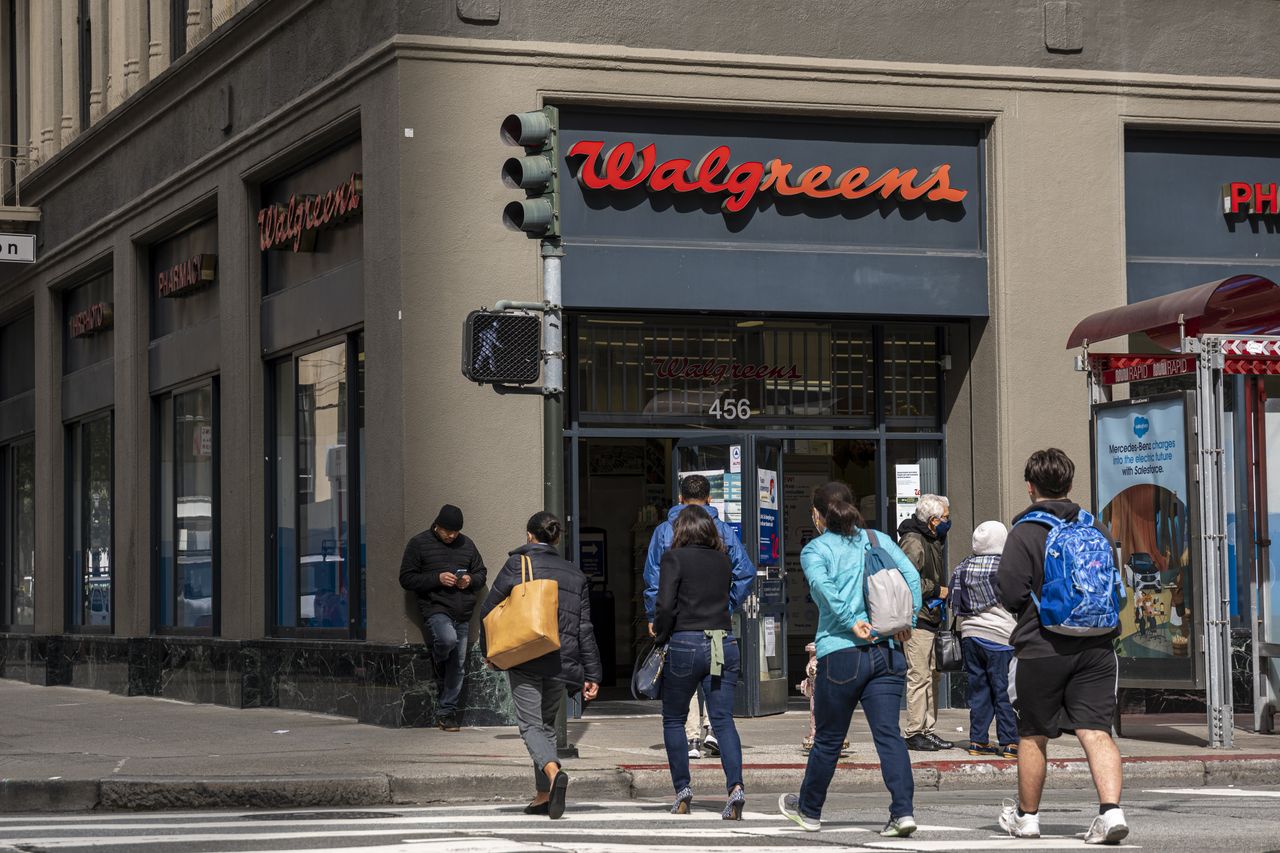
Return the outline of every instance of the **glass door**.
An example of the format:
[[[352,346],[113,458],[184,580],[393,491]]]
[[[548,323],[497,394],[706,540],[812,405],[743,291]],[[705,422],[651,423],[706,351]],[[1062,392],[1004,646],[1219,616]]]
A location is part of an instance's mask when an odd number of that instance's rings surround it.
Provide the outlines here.
[[[735,704],[735,715],[760,716],[785,712],[787,700],[786,587],[784,570],[780,496],[782,441],[749,434],[715,436],[681,439],[673,449],[673,499],[679,500],[679,481],[692,474],[702,474],[711,482],[711,505],[719,516],[736,531],[757,570],[752,594],[733,617],[734,633],[741,647],[743,676]]]

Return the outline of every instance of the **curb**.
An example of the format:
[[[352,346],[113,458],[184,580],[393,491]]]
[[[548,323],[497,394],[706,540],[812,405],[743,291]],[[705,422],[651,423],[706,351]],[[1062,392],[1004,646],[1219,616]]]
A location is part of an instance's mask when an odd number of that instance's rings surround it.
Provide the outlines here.
[[[111,777],[95,780],[0,780],[0,813],[233,808],[299,808],[377,806],[486,801],[520,802],[528,798],[533,778],[527,768],[495,772],[407,777],[389,775],[171,778]],[[1192,787],[1273,784],[1280,775],[1280,757],[1269,755],[1227,755],[1192,758],[1181,757],[1127,758],[1123,762],[1126,784]],[[650,764],[569,771],[577,799],[620,800],[670,796],[672,789],[667,765]],[[912,766],[916,790],[1011,790],[1016,788],[1016,760],[922,762]],[[805,764],[744,765],[743,776],[748,791],[766,794],[800,790]],[[834,793],[872,793],[884,790],[879,764],[873,763],[839,764],[829,789]],[[1046,789],[1087,789],[1093,785],[1085,759],[1050,760]],[[718,792],[723,785],[723,773],[718,765],[695,765],[690,768],[696,789]]]

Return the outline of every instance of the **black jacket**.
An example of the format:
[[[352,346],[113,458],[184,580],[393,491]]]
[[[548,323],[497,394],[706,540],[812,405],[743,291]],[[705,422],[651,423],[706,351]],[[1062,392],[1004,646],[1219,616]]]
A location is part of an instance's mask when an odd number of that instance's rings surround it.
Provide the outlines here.
[[[1111,648],[1119,630],[1105,635],[1080,637],[1070,636],[1047,630],[1041,625],[1038,611],[1031,596],[1033,591],[1038,598],[1043,587],[1045,548],[1049,528],[1039,523],[1017,523],[1028,513],[1037,510],[1046,511],[1066,521],[1075,520],[1081,508],[1071,500],[1043,500],[1032,505],[1017,516],[1005,544],[999,569],[996,576],[998,594],[1004,607],[1016,616],[1018,621],[1010,639],[1018,658],[1038,658],[1068,655],[1095,648]],[[1106,530],[1096,524],[1106,536]]]
[[[408,541],[403,558],[399,577],[402,588],[417,593],[420,612],[424,620],[435,613],[444,613],[457,622],[470,620],[476,605],[478,594],[486,583],[487,570],[472,540],[460,533],[451,545],[445,543],[429,528]],[[458,573],[462,571],[471,575],[470,585],[465,589],[444,586],[439,579],[444,572]]]
[[[664,645],[675,631],[732,630],[729,608],[730,589],[733,581],[733,565],[726,553],[716,549],[698,546],[676,548],[668,551],[661,558],[654,628],[657,642]]]
[[[947,578],[943,541],[930,529],[928,524],[913,516],[901,522],[898,531],[900,548],[917,569],[920,576],[922,606],[918,614],[917,624],[932,631],[941,628],[941,608],[930,609],[927,605],[928,600],[939,598],[940,587],[946,586]]]
[[[551,545],[531,543],[511,551],[509,558],[495,578],[489,593],[481,608],[481,619],[485,617],[521,583],[521,555],[529,555],[535,579],[554,579],[558,585],[558,622],[560,649],[511,668],[519,671],[562,681],[573,691],[588,681],[599,684],[603,676],[601,662],[590,614],[590,584],[585,575],[572,563],[562,558]]]

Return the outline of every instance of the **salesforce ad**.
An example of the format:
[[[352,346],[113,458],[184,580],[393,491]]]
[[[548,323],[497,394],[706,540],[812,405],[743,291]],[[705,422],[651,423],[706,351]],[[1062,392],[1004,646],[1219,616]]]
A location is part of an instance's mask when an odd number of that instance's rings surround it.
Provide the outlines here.
[[[1190,517],[1188,507],[1189,492],[1186,399],[1182,394],[1095,407],[1095,494],[1099,517],[1118,544],[1126,596],[1121,609],[1121,635],[1117,643],[1122,678],[1135,684],[1156,682],[1192,686],[1195,681]]]

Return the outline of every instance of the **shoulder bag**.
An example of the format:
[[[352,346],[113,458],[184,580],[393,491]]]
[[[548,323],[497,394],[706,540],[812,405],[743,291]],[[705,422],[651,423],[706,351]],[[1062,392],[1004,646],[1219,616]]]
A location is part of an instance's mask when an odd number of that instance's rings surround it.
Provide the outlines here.
[[[498,668],[505,670],[560,649],[558,625],[558,583],[552,579],[534,579],[532,560],[526,555],[521,555],[521,583],[513,587],[508,597],[496,605],[483,621],[488,659]]]
[[[666,647],[652,642],[647,651],[641,658],[632,675],[631,687],[633,697],[638,700],[660,698],[661,694],[663,672],[665,663]]]
[[[953,614],[949,620],[945,616],[950,609],[944,604],[944,621],[936,633],[934,642],[935,662],[935,669],[940,672],[957,672],[963,670],[963,656],[960,636],[955,627],[955,619]]]

